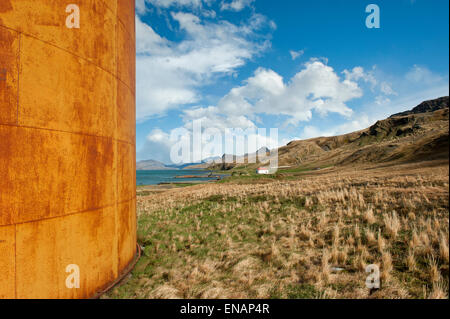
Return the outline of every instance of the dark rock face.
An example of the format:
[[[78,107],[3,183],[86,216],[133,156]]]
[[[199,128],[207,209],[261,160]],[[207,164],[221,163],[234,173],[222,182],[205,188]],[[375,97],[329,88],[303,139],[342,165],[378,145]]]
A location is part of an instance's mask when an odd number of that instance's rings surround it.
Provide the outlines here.
[[[409,135],[422,128],[419,123],[423,121],[423,117],[422,119],[419,114],[430,113],[449,107],[449,97],[442,97],[437,99],[423,102],[411,110],[404,112],[395,114],[384,120],[377,121],[374,125],[370,127],[368,133],[361,134],[360,139],[370,136],[380,138],[391,137],[395,136],[400,137]]]
[[[449,108],[449,96],[445,96],[447,97],[443,97],[436,99],[423,102],[419,105],[412,109],[412,110],[399,113],[393,115],[389,118],[404,116],[414,114],[430,112],[433,112],[440,109]]]

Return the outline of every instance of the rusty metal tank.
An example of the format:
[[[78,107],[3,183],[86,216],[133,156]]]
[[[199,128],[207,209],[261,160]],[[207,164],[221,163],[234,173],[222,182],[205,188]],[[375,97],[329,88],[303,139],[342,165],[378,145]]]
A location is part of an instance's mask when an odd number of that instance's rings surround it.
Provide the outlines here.
[[[75,0],[69,1],[37,0],[0,0],[0,298],[89,298],[115,281],[133,261],[136,251],[135,129],[135,27],[134,0]],[[69,3],[78,5],[80,28],[68,27]],[[67,285],[68,265],[77,265],[79,269],[79,288]]]

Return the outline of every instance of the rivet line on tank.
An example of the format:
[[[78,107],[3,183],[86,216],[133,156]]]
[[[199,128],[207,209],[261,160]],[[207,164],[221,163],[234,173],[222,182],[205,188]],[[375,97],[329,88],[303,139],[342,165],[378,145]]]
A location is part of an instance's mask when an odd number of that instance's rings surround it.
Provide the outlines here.
[[[132,90],[130,86],[121,79],[117,75],[101,66],[89,59],[81,56],[67,49],[61,47],[55,44],[41,39],[31,34],[25,33],[20,33],[22,34],[29,37],[46,44],[61,50],[76,57],[81,59],[86,62],[96,67],[109,74],[116,79],[122,82],[129,89],[131,93],[135,96],[135,92]],[[16,30],[9,28],[8,29],[18,32],[21,32]]]
[[[120,202],[115,202],[112,204],[104,206],[86,210],[75,212],[70,213],[62,215],[54,216],[50,217],[46,217],[38,219],[29,220],[17,223],[11,224],[5,224],[1,226],[11,226],[16,225],[14,226],[21,225],[43,221],[66,217],[67,216],[72,216],[86,213],[90,213],[90,212],[103,210],[108,208],[112,208],[118,204],[122,204],[132,202],[132,201],[137,199],[137,196],[132,198],[131,199]]]
[[[33,129],[46,131],[64,133],[84,136],[110,140],[114,142],[118,142],[126,144],[133,146],[136,144],[125,140],[122,140],[107,136],[104,136],[87,133],[75,131],[69,131],[54,129],[49,128],[37,127],[23,125],[4,123],[0,123],[0,126],[16,127],[28,129]]]

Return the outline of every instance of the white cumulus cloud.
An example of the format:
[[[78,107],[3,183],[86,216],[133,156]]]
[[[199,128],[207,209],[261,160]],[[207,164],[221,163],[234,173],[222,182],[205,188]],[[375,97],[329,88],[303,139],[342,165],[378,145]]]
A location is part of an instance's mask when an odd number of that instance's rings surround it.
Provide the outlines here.
[[[246,80],[244,85],[233,89],[218,102],[219,111],[226,116],[233,114],[253,117],[258,114],[285,115],[289,118],[287,124],[297,125],[299,121],[307,121],[311,119],[313,110],[323,115],[331,112],[340,114],[344,116],[351,116],[352,110],[345,104],[350,100],[360,97],[363,93],[356,82],[346,79],[341,79],[332,68],[316,60],[305,63],[303,69],[287,82],[279,74],[272,70],[262,68],[258,68],[252,77]]]
[[[264,16],[253,14],[246,25],[235,25],[226,21],[206,22],[199,17],[191,13],[176,12],[170,15],[178,24],[180,32],[184,32],[184,39],[179,42],[173,42],[157,34],[153,28],[136,17],[137,43],[137,118],[139,122],[151,117],[161,115],[169,110],[199,101],[198,88],[208,84],[215,78],[235,72],[237,68],[242,66],[250,59],[270,46],[270,42],[266,39],[252,40],[259,29],[268,23]]]
[[[221,8],[221,10],[226,11],[224,10],[235,11],[240,11],[247,7],[250,7],[255,0],[233,0],[231,1],[222,1]]]
[[[422,66],[416,65],[414,65],[405,76],[406,80],[407,80],[414,83],[420,83],[428,85],[433,84],[434,84],[441,81],[442,77],[434,73],[427,68]]]
[[[277,73],[271,69],[258,68],[251,77],[244,81],[243,85],[233,88],[220,100],[216,106],[198,107],[184,110],[182,115],[186,128],[190,130],[194,120],[201,120],[203,125],[208,128],[215,128],[222,130],[229,128],[251,129],[256,127],[256,123],[260,115],[285,115],[288,119],[285,124],[297,125],[301,121],[309,121],[313,115],[314,110],[323,116],[330,112],[339,114],[347,118],[354,113],[345,103],[361,96],[362,92],[357,83],[347,79],[341,79],[332,68],[317,60],[313,60],[304,64],[303,69],[287,82]]]
[[[304,54],[304,50],[294,51],[295,50],[290,50],[289,52],[291,56],[292,60],[295,60],[300,57]]]

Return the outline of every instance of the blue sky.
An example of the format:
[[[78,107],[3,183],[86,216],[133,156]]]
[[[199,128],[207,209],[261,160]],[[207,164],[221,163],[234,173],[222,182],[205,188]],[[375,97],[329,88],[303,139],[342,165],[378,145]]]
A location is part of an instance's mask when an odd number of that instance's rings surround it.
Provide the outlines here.
[[[279,128],[277,145],[283,145],[292,140],[341,134],[368,127],[376,121],[397,112],[412,108],[423,100],[448,95],[449,71],[449,3],[445,0],[383,0],[373,1],[351,0],[280,1],[258,0],[136,0],[137,66],[137,160],[154,159],[169,163],[171,149],[175,143],[169,136],[178,128],[184,128],[190,134],[193,120],[201,120],[205,128]],[[380,29],[367,29],[365,7],[373,2],[380,7]],[[219,148],[203,153],[202,157],[221,155]],[[248,152],[256,151],[249,146]]]

